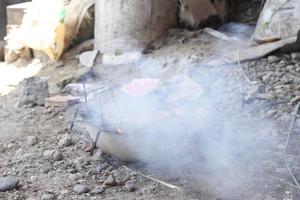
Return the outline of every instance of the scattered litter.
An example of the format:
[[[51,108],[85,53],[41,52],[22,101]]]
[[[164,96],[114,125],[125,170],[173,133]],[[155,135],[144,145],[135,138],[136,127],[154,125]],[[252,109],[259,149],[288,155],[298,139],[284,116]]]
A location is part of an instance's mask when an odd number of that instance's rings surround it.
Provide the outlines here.
[[[138,62],[141,59],[142,55],[142,53],[140,52],[121,52],[120,50],[118,51],[117,51],[113,54],[104,54],[102,58],[102,60],[103,64],[108,65],[113,65],[111,66],[127,64]]]
[[[133,170],[126,166],[123,166],[124,168],[130,171],[143,177],[149,179],[153,181],[161,184],[172,189],[179,189],[179,187],[169,183],[165,182],[149,176],[147,176],[139,172],[137,172]]]
[[[246,46],[250,46],[248,47],[255,45],[255,43],[254,42],[246,41],[243,40],[238,38],[239,37],[232,37],[228,36],[225,34],[214,29],[210,28],[206,28],[202,31],[204,32],[224,41],[232,43],[232,42],[236,43],[240,45]]]
[[[52,107],[50,106],[59,107],[68,107],[72,105],[76,104],[80,102],[80,97],[68,96],[63,96],[57,95],[59,96],[54,96],[47,98],[46,97],[45,106],[48,107]]]
[[[96,58],[99,52],[98,50],[95,50],[91,51],[84,52],[79,56],[79,60],[81,64],[87,67],[92,67],[94,64]]]
[[[68,5],[64,6],[65,1],[61,0],[57,1],[47,0],[43,1],[33,0],[29,6],[25,15],[21,26],[10,31],[6,38],[7,43],[7,47],[9,50],[17,53],[24,48],[30,48],[43,51],[52,59],[55,60],[59,59],[64,52],[71,44],[73,40],[77,35],[81,26],[84,21],[89,20],[88,9],[94,4],[94,0],[72,0]]]
[[[176,85],[176,91],[171,93],[166,100],[167,103],[172,103],[180,101],[185,99],[189,99],[189,100],[198,98],[204,93],[204,89],[201,87],[193,80],[188,76],[187,75],[183,75],[178,77],[177,76]]]
[[[277,41],[270,43],[262,44],[260,45],[247,48],[240,49],[232,51],[225,52],[219,56],[217,57],[212,57],[208,59],[209,60],[203,63],[204,64],[211,66],[220,66],[228,64],[233,64],[239,62],[261,58],[268,54],[285,46],[289,44],[291,44],[297,41],[297,36],[294,36],[289,38]]]
[[[133,97],[139,96],[143,96],[149,93],[154,90],[157,86],[159,82],[159,79],[154,79],[146,78],[144,79],[134,79],[130,84],[123,86],[121,90],[126,94]]]
[[[300,104],[298,103],[296,107],[293,115],[293,119],[292,120],[289,128],[288,135],[286,142],[283,156],[284,158],[285,165],[289,173],[293,180],[294,184],[298,187],[300,186],[298,181],[291,169],[288,163],[287,158],[287,149],[290,143],[290,139],[292,134],[293,134],[295,128],[295,124],[297,117],[298,113],[299,115],[299,110]]]

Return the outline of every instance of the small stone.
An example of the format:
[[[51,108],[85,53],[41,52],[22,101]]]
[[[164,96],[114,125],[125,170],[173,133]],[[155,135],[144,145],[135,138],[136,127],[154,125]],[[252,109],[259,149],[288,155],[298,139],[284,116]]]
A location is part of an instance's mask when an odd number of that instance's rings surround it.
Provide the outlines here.
[[[43,152],[43,156],[47,158],[48,159],[56,161],[60,161],[63,160],[63,154],[58,150],[47,150]]]
[[[71,174],[67,177],[71,180],[74,181],[78,180],[78,178],[75,174]]]
[[[115,177],[113,175],[109,175],[109,176],[105,182],[104,183],[105,186],[111,186],[111,187],[116,185],[117,183]]]
[[[68,194],[70,192],[68,190],[64,189],[60,191],[60,194],[63,195]]]
[[[55,198],[56,197],[52,194],[44,194],[43,196],[42,194],[41,200],[54,200]]]
[[[78,170],[74,168],[69,168],[71,169],[67,169],[67,172],[73,174],[73,173],[77,173],[78,171]]]
[[[27,139],[27,145],[29,146],[33,146],[37,144],[38,142],[38,137],[36,136],[28,136]]]
[[[92,195],[100,194],[104,192],[105,190],[105,188],[101,186],[99,186],[95,188],[90,192]]]
[[[47,158],[48,159],[50,159],[54,152],[54,150],[46,150],[43,152],[43,156]]]
[[[277,62],[281,59],[279,57],[272,55],[270,56],[268,56],[267,60],[269,61],[267,62],[271,64]]]
[[[89,188],[87,186],[78,184],[79,185],[75,185],[73,188],[73,191],[78,194],[81,194],[89,192]]]
[[[72,137],[68,135],[63,136],[61,139],[60,139],[58,144],[60,145],[58,146],[62,146],[66,147],[70,146],[74,144],[74,141]]]
[[[64,159],[62,158],[64,158],[62,153],[61,152],[57,150],[57,151],[54,152],[52,157],[54,161],[60,161]]]
[[[125,187],[127,191],[132,192],[136,190],[136,182],[133,180],[129,180],[131,181],[127,181],[125,184]]]
[[[11,176],[7,176],[9,177],[1,177],[0,180],[0,192],[4,192],[12,190],[16,188],[17,188],[19,182],[18,178]]]
[[[96,169],[95,169],[97,173],[101,173],[101,172],[109,167],[107,164],[99,164],[101,165],[97,165]]]
[[[291,54],[291,56],[292,60],[296,60],[296,61],[300,60],[300,53],[299,52],[295,53],[297,52]]]
[[[7,149],[11,149],[16,146],[14,143],[11,143],[7,144]]]

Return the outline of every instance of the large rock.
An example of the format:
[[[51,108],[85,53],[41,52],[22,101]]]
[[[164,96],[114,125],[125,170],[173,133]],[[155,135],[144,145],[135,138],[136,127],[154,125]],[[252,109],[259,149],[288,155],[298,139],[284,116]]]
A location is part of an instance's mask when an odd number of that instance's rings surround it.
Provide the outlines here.
[[[42,79],[38,77],[33,77],[25,79],[20,83],[19,88],[18,104],[19,106],[28,105],[34,105],[43,106],[45,102],[45,100],[48,96],[48,85],[47,81]]]
[[[18,178],[11,176],[7,176],[9,177],[1,177],[0,180],[0,192],[4,192],[9,191],[15,189],[18,185],[19,181]]]
[[[300,0],[267,0],[263,10],[258,21],[254,35],[254,39],[260,42],[267,42],[276,40],[283,39],[294,36],[296,36],[300,28]]]

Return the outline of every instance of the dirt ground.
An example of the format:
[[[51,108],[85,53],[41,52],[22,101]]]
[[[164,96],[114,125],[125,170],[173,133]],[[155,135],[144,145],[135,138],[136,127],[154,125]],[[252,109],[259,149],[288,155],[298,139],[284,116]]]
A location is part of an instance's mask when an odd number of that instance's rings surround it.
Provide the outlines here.
[[[50,94],[62,93],[62,87],[71,82],[81,82],[83,78],[89,81],[100,81],[104,84],[122,84],[139,77],[158,77],[163,80],[181,73],[187,74],[206,90],[215,107],[227,118],[225,122],[231,124],[230,144],[234,151],[233,163],[224,166],[217,164],[222,161],[222,148],[212,160],[213,165],[208,165],[205,160],[197,159],[178,167],[140,163],[124,163],[98,150],[92,157],[88,151],[91,145],[90,137],[76,129],[74,135],[68,135],[67,130],[76,106],[69,108],[17,107],[18,91],[14,89],[20,80],[16,76],[13,82],[6,80],[0,83],[5,85],[5,95],[0,96],[0,176],[16,176],[19,180],[19,186],[14,190],[0,194],[0,199],[18,199],[22,200],[51,199],[75,200],[79,199],[134,199],[138,200],[147,199],[160,200],[164,199],[235,200],[287,200],[300,199],[300,193],[285,165],[287,162],[296,178],[300,181],[299,139],[300,121],[296,120],[288,145],[285,145],[289,135],[289,128],[300,94],[300,53],[285,54],[275,53],[264,58],[224,67],[215,67],[205,66],[203,62],[221,50],[230,50],[231,46],[214,40],[212,36],[205,34],[194,34],[181,30],[173,30],[160,49],[144,56],[143,61],[135,66],[110,67],[100,66],[89,69],[82,67],[76,59],[63,63],[46,64],[31,73],[48,79]],[[173,189],[135,173],[124,166],[175,185],[180,188]],[[89,188],[90,192],[79,194],[73,191],[73,186],[81,184]],[[19,61],[15,73],[28,67],[27,63]],[[249,16],[254,16],[250,10],[241,21],[249,23]],[[133,181],[136,189],[132,192],[128,188],[128,181]],[[106,183],[112,174],[117,181],[110,184]],[[246,81],[245,76],[252,82]],[[0,70],[6,68],[1,65]],[[216,122],[219,116],[215,116]],[[286,155],[287,161],[283,160]]]
[[[0,127],[1,139],[0,171],[1,176],[13,175],[19,178],[19,187],[13,191],[0,194],[0,199],[46,199],[47,195],[52,194],[54,199],[206,199],[296,199],[297,192],[283,162],[282,156],[287,136],[288,127],[291,120],[291,114],[295,108],[295,103],[293,99],[299,95],[299,82],[297,74],[300,68],[297,54],[282,54],[244,63],[241,66],[250,79],[258,82],[253,86],[245,81],[238,65],[214,68],[199,65],[202,60],[200,56],[212,54],[213,45],[209,45],[209,35],[195,42],[194,38],[190,39],[183,43],[174,43],[172,38],[160,49],[146,56],[147,59],[155,60],[160,63],[155,71],[161,71],[161,77],[168,77],[181,72],[192,72],[204,87],[209,86],[216,104],[225,112],[243,119],[252,118],[244,121],[249,124],[239,124],[239,130],[247,129],[257,141],[262,141],[263,145],[251,146],[239,153],[250,151],[257,147],[255,154],[241,158],[242,167],[238,169],[217,169],[223,172],[221,178],[208,171],[201,162],[190,164],[187,168],[179,169],[169,169],[162,166],[123,163],[109,156],[97,153],[92,158],[86,150],[91,143],[85,135],[80,134],[68,135],[66,129],[69,124],[74,108],[17,107],[17,90],[0,97]],[[46,66],[40,71],[39,76],[50,76],[49,80],[51,91],[57,91],[61,83],[73,77],[71,81],[78,81],[78,74],[86,74],[86,70],[81,68],[75,60],[64,66],[59,64]],[[113,69],[116,81],[110,76],[104,76],[110,73],[111,69],[101,68],[103,75],[100,79],[108,80],[114,82],[125,82],[141,73],[141,68],[125,67],[121,69]],[[80,183],[87,186],[91,191],[97,187],[101,187],[110,175],[114,175],[118,182],[112,186],[105,186],[104,191],[99,194],[76,194],[73,190],[73,186]],[[300,177],[300,171],[297,165],[299,161],[297,139],[299,133],[295,131],[289,151],[289,160],[296,177]],[[161,184],[143,177],[125,168],[124,164],[147,175],[151,175],[180,187],[180,189],[171,189]],[[129,192],[125,185],[128,180],[135,180],[137,189],[133,192]],[[152,66],[144,65],[143,73],[153,74]],[[36,136],[39,142],[32,144],[27,142],[31,136]],[[236,132],[236,145],[244,140]],[[244,172],[251,173],[251,180],[245,180]],[[120,78],[125,72],[131,75],[124,80]],[[180,32],[175,34],[176,41],[181,37]],[[265,126],[271,121],[276,126],[269,127]],[[50,74],[60,74],[62,79],[55,77]],[[205,46],[197,45],[206,40]],[[72,141],[67,143],[60,142],[67,139]],[[54,158],[51,152],[59,155]],[[272,138],[271,142],[265,138]],[[226,183],[227,187],[221,190]]]

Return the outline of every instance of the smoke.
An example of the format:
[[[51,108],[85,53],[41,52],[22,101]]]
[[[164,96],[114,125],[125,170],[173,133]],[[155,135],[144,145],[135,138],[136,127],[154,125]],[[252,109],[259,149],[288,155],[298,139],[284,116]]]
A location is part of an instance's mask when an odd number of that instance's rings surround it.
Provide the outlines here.
[[[208,67],[200,63],[192,64],[184,60],[177,64],[187,66],[184,73],[175,71],[176,63],[170,69],[166,69],[151,58],[146,58],[135,69],[140,72],[136,79],[150,78],[160,80],[155,88],[144,95],[138,96],[131,96],[123,92],[122,87],[117,87],[102,95],[102,105],[95,103],[90,103],[94,115],[103,113],[104,121],[122,132],[122,136],[130,154],[134,155],[135,159],[151,164],[156,164],[174,171],[184,177],[188,177],[197,182],[212,184],[221,194],[230,192],[236,194],[240,191],[241,195],[250,187],[256,187],[254,177],[261,172],[259,161],[268,159],[269,155],[267,150],[272,147],[273,143],[271,135],[274,126],[270,120],[264,120],[250,114],[251,106],[244,107],[241,87],[244,83],[239,73],[240,68],[236,65],[219,67]],[[224,26],[221,30],[230,30],[230,33],[241,40],[249,39],[251,28],[234,24]],[[227,51],[223,44],[222,51]],[[130,84],[130,81],[122,85]],[[220,47],[221,43],[215,46]],[[220,48],[216,49],[220,53]],[[122,76],[126,76],[125,72]]]

